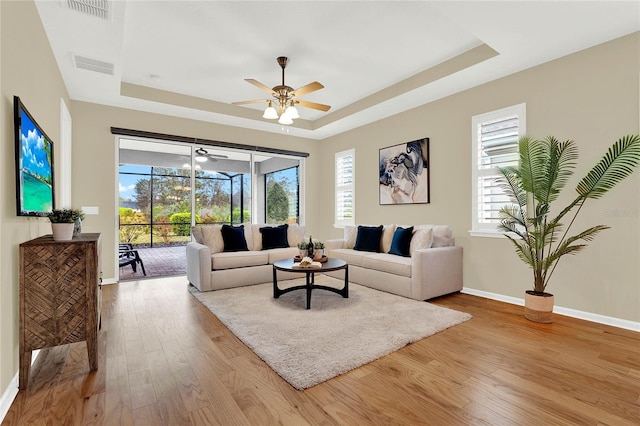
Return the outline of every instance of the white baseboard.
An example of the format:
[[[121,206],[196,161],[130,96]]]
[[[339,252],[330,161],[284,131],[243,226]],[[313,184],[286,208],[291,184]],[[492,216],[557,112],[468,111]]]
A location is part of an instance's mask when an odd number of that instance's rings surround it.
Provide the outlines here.
[[[118,280],[114,278],[111,278],[107,279],[103,279],[102,283],[103,285],[114,284],[118,283]]]
[[[640,332],[640,322],[636,322],[602,315],[558,306],[554,306],[554,313],[598,323],[608,325],[633,331]],[[462,293],[468,294],[517,305],[524,306],[524,299],[468,288],[464,287]]]
[[[18,393],[18,374],[16,374],[9,384],[4,393],[0,399],[0,423],[2,423],[12,404],[14,400]]]
[[[18,385],[18,371],[16,373],[1,397],[0,398],[0,425],[3,421],[17,395],[19,390]],[[39,354],[40,350],[34,350],[32,353],[31,365],[33,365]]]

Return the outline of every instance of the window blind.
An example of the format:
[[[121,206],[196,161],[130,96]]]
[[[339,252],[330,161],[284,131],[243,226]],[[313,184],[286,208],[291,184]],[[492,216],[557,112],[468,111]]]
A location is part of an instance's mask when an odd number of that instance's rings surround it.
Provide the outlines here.
[[[335,179],[336,185],[335,192],[336,196],[335,205],[335,225],[340,226],[349,225],[354,223],[354,150],[341,152],[336,154],[335,161]]]
[[[474,174],[473,202],[474,208],[473,229],[495,229],[500,222],[499,213],[502,206],[509,203],[509,199],[503,192],[496,182],[500,175],[497,167],[517,166],[519,158],[518,145],[520,136],[524,134],[525,104],[515,106],[473,117],[472,121],[474,129]]]

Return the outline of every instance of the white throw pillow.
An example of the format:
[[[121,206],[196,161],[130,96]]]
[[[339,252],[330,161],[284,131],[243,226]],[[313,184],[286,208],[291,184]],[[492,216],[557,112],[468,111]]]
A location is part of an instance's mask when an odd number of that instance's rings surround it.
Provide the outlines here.
[[[394,233],[396,228],[396,224],[392,224],[388,225],[384,225],[380,243],[381,253],[388,253],[391,248]]]
[[[416,250],[421,249],[426,249],[432,247],[433,239],[433,228],[420,228],[414,231],[410,245],[410,250],[411,256],[414,256]]]
[[[222,237],[221,229],[221,225],[201,225],[200,228],[202,236],[203,244],[207,245],[210,249],[212,254],[223,252],[224,248],[224,241]]]
[[[259,228],[266,225],[260,225],[256,224],[246,223],[246,222],[242,224],[244,227],[245,240],[246,240],[249,251],[261,250],[262,246],[262,236],[260,232],[259,233]]]
[[[245,237],[247,240],[248,249],[258,251],[262,250],[262,234],[259,230],[260,228],[268,226],[270,227],[276,225],[263,225],[255,224],[249,225],[245,224]],[[250,236],[252,235],[252,239],[247,239],[247,226],[251,227]]]
[[[342,248],[348,249],[352,249],[354,248],[357,236],[357,232],[358,230],[357,226],[350,226],[350,225],[344,227],[344,247]]]
[[[437,225],[433,227],[433,242],[432,247],[445,247],[453,245],[452,242],[452,228],[447,225]]]
[[[191,229],[191,233],[196,242],[200,244],[204,244],[204,241],[202,233],[201,226],[192,226]]]
[[[290,224],[287,231],[287,235],[288,243],[290,247],[297,247],[298,244],[304,240],[305,233],[307,228],[298,224]]]

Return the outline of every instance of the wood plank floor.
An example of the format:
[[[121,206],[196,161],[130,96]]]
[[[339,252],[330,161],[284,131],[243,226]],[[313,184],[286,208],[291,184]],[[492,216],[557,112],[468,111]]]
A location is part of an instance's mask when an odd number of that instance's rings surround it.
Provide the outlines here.
[[[472,320],[408,346],[392,354],[305,391],[294,390],[246,347],[188,292],[185,277],[126,282],[103,287],[103,326],[99,336],[99,370],[90,374],[84,342],[43,350],[32,369],[29,390],[20,391],[2,424],[69,425],[79,424],[114,425],[273,425],[406,425],[421,424],[444,425],[640,425],[640,334],[557,315],[552,325],[535,324],[524,319],[520,307],[462,294],[440,298],[433,303],[473,314]]]

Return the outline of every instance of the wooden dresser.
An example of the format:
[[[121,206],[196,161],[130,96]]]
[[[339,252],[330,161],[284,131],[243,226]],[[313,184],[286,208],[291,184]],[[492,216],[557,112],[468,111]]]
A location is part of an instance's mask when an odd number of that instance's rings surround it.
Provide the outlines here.
[[[89,364],[92,371],[98,368],[98,329],[100,325],[101,293],[101,274],[100,267],[101,235],[97,233],[86,233],[74,238],[69,241],[54,241],[52,235],[46,235],[20,244],[19,256],[20,264],[20,324],[19,349],[20,353],[19,380],[19,389],[27,389],[32,355],[33,350],[83,341],[87,342]]]

